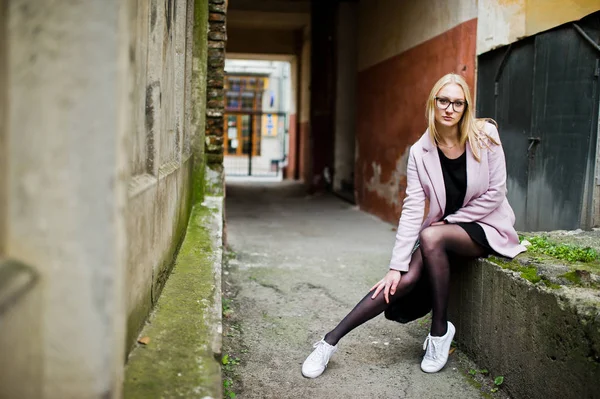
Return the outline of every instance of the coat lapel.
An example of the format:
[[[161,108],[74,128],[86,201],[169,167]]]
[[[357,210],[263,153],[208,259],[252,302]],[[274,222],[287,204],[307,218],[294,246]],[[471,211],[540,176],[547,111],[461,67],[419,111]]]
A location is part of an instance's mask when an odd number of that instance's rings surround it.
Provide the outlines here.
[[[444,212],[446,201],[446,197],[445,188],[439,155],[437,152],[437,148],[431,141],[428,129],[424,138],[423,148],[426,152],[423,156],[423,161],[425,169],[432,184],[432,190],[434,193],[442,213]]]

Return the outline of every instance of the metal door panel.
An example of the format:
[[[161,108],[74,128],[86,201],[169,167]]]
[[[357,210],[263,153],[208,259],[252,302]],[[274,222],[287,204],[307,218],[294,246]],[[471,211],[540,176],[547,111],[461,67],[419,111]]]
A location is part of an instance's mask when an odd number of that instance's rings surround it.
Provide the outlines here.
[[[590,37],[585,40],[571,23],[479,56],[477,105],[478,117],[491,116],[498,121],[507,163],[508,198],[515,212],[517,229],[525,231],[586,228],[590,210],[596,154],[599,102],[598,73],[600,54],[592,43],[600,42],[600,11],[577,22]]]
[[[581,38],[570,24],[558,29],[538,35],[535,41],[536,61],[535,65],[532,131],[533,136],[540,137],[540,142],[532,148],[532,159],[528,187],[527,225],[529,230],[575,229],[580,227],[582,204],[584,200],[584,189],[586,185],[591,126],[598,109],[594,108],[597,98],[594,75],[597,55],[592,47]]]
[[[498,77],[496,103],[496,119],[499,124],[501,137],[507,165],[507,180],[508,198],[515,213],[516,219],[516,228],[523,230],[526,226],[527,200],[529,167],[527,153],[529,143],[528,139],[531,125],[534,53],[532,44],[533,38],[512,45],[510,51],[506,56],[503,67]]]

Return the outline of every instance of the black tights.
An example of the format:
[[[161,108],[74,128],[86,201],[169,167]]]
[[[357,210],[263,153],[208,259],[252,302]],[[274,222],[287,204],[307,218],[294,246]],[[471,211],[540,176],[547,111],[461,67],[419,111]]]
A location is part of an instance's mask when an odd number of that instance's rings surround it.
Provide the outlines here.
[[[382,291],[376,298],[372,300],[372,292],[366,295],[340,323],[331,331],[325,335],[325,341],[331,345],[336,345],[339,340],[355,328],[380,314],[396,301],[411,291],[420,277],[424,267],[427,269],[432,291],[432,315],[431,336],[443,336],[447,330],[447,308],[449,297],[450,264],[448,258],[448,251],[461,257],[475,258],[486,254],[486,250],[471,239],[464,229],[457,225],[449,224],[429,227],[423,230],[419,235],[420,247],[413,253],[409,266],[409,271],[403,274],[394,295],[389,294],[390,304],[386,303]]]

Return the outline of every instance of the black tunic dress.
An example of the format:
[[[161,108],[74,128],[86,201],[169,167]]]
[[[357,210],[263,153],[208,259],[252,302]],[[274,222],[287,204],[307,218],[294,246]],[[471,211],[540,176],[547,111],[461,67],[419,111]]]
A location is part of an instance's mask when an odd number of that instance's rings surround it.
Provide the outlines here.
[[[446,205],[444,214],[442,220],[459,210],[463,204],[466,192],[467,184],[467,174],[466,151],[456,159],[450,159],[438,148],[442,170],[446,193]],[[484,232],[483,228],[476,222],[459,222],[455,224],[464,229],[469,235],[471,239],[487,250],[487,255],[496,253],[490,246]]]
[[[398,299],[386,309],[384,313],[386,318],[401,323],[406,323],[424,316],[431,310],[431,288],[426,268],[424,268],[414,288],[406,295]],[[446,193],[446,206],[442,220],[448,216],[454,213],[462,207],[466,193],[467,181],[466,151],[459,157],[455,159],[448,159],[438,147]],[[496,253],[489,244],[482,227],[474,222],[466,223],[460,222],[455,224],[464,229],[474,241],[487,250],[485,256]],[[456,259],[450,253],[451,263]],[[420,246],[418,240],[414,250]]]

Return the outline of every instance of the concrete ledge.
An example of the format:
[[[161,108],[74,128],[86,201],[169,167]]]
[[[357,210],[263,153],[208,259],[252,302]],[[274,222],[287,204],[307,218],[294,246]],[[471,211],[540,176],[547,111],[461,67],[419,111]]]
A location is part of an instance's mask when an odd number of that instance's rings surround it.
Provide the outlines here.
[[[505,376],[503,387],[515,398],[574,398],[600,398],[600,294],[598,290],[578,287],[549,288],[542,282],[535,284],[521,277],[519,273],[509,270],[487,260],[480,260],[472,264],[453,268],[449,317],[455,323],[457,330],[456,340],[460,348],[482,367],[486,368],[495,376]]]
[[[185,237],[172,272],[163,290],[155,309],[139,337],[149,337],[147,345],[138,344],[129,357],[125,373],[124,398],[169,398],[174,397],[197,398],[222,398],[222,387],[220,362],[222,332],[221,321],[221,276],[223,248],[223,197],[207,197],[202,204],[193,207]]]

